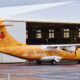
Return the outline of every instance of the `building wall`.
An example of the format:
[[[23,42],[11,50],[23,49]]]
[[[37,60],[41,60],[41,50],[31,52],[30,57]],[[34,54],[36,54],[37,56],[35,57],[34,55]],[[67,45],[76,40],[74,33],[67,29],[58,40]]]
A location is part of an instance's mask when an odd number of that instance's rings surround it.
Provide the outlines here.
[[[8,23],[13,25],[15,26],[7,27],[7,28],[9,32],[14,38],[20,42],[25,43],[26,43],[26,28],[25,30],[26,26],[25,22],[6,22],[7,25]],[[4,63],[15,62],[24,62],[26,60],[21,59],[11,56],[1,53],[0,54],[0,63]]]
[[[3,62],[3,54],[0,53],[0,63]]]
[[[78,44],[79,43],[80,45],[80,24],[77,24],[73,23],[75,24],[69,23],[56,23],[52,22],[54,23],[44,22],[27,22],[27,30],[28,38],[26,38],[26,42],[29,44],[37,44],[35,45],[44,44]]]

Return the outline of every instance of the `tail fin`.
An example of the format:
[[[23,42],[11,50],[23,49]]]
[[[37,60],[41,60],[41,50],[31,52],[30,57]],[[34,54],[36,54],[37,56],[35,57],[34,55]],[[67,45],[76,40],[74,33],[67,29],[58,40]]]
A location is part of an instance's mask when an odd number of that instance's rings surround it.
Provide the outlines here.
[[[9,26],[4,24],[2,19],[0,19],[0,47],[4,47],[11,46],[19,45],[22,44],[17,41],[10,35],[5,27],[5,26]]]

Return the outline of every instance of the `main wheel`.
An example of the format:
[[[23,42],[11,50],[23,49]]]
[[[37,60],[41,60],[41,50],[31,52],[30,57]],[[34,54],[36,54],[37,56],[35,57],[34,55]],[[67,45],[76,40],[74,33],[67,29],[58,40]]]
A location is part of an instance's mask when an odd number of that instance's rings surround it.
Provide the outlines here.
[[[55,60],[51,60],[51,65],[55,65],[57,62]]]
[[[38,60],[36,61],[38,65],[41,65],[42,61]]]
[[[80,64],[80,60],[78,60],[78,64]]]

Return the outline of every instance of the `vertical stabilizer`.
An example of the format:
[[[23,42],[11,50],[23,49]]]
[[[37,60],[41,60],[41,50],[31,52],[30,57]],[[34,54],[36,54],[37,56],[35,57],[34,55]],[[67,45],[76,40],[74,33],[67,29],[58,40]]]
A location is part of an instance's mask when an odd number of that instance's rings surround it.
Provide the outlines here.
[[[0,19],[0,47],[13,46],[17,45],[15,46],[19,45],[23,45],[22,44],[15,40],[8,32],[5,26],[9,26],[4,24],[2,19]]]

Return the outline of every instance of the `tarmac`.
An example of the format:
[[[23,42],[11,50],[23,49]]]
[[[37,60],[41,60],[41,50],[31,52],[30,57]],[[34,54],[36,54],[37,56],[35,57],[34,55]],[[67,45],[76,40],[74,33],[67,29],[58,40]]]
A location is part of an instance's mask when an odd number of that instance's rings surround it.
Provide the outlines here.
[[[72,63],[62,63],[54,65],[47,64],[37,65],[33,63],[26,63],[22,62],[24,63],[19,63],[5,64],[0,64],[0,80],[80,80],[80,64],[74,63],[70,62]]]

